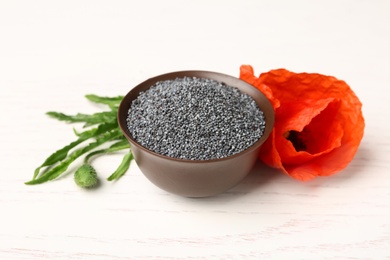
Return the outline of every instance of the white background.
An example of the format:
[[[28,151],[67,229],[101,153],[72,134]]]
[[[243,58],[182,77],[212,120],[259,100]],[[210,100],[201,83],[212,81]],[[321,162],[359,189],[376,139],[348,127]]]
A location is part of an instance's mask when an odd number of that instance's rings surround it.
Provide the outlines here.
[[[388,90],[390,79],[390,1],[97,1],[2,1],[0,5],[0,145],[0,259],[170,259],[174,258],[205,259],[390,259],[390,134]],[[172,71],[191,69],[210,70],[238,76],[240,64],[252,64],[257,74],[276,68],[285,68],[297,72],[316,72],[335,76],[346,81],[361,99],[366,123],[365,135],[357,155],[349,167],[336,175],[302,183],[259,164],[243,182],[228,192],[212,198],[190,199],[169,194],[152,185],[142,174],[134,163],[123,179],[113,183],[103,182],[98,190],[84,191],[76,186],[70,173],[57,181],[35,186],[23,185],[32,177],[33,171],[50,153],[73,140],[72,126],[48,118],[44,113],[51,110],[69,113],[100,111],[100,107],[89,103],[83,96],[89,93],[112,96],[125,94],[135,85],[152,76]],[[121,160],[121,155],[97,158],[93,163],[102,178],[107,177]]]

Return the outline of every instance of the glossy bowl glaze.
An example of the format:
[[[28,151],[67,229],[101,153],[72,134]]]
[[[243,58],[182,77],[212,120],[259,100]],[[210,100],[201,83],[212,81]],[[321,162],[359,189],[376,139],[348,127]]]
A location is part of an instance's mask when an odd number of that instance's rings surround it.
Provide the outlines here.
[[[175,194],[188,197],[205,197],[215,195],[223,192],[231,188],[240,182],[250,171],[253,167],[258,157],[259,149],[271,132],[274,124],[274,111],[270,102],[261,92],[251,85],[237,78],[227,75],[219,73],[206,71],[178,71],[157,76],[149,79],[141,83],[132,89],[124,98],[119,106],[118,117],[119,126],[130,143],[133,154],[138,166],[144,175],[153,183],[162,189]],[[171,80],[185,77],[191,77],[206,78],[218,81],[239,89],[240,91],[249,95],[255,100],[259,108],[264,112],[266,124],[265,130],[263,136],[249,148],[237,154],[227,157],[219,159],[203,160],[187,160],[174,158],[162,155],[149,150],[138,143],[133,139],[128,129],[126,120],[128,115],[128,111],[131,105],[133,100],[137,98],[140,92],[146,91],[158,81]]]

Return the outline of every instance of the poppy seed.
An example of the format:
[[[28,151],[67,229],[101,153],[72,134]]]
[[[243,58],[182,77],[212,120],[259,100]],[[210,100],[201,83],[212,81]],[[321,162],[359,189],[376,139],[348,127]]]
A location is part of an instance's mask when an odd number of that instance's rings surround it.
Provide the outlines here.
[[[132,137],[140,144],[151,151],[174,158],[193,160],[207,160],[227,157],[238,153],[250,147],[263,135],[265,127],[264,115],[252,97],[239,91],[238,89],[210,79],[191,77],[173,79],[158,82],[145,92],[141,92],[137,98],[132,103],[128,112],[127,125]]]

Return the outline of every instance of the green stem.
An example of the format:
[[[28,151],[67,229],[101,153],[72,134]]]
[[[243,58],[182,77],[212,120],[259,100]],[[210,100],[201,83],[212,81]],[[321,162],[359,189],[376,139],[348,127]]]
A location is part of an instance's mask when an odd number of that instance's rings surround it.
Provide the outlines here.
[[[72,149],[83,142],[93,137],[96,137],[114,129],[118,129],[117,124],[118,123],[103,123],[96,128],[86,131],[83,132],[78,134],[79,138],[75,141],[64,147],[58,150],[47,158],[34,172],[33,179],[37,178],[40,172],[41,168],[48,166],[51,166],[65,159],[67,156],[70,150]]]
[[[42,174],[39,178],[30,181],[25,183],[29,185],[43,183],[54,179],[58,177],[68,169],[69,165],[82,155],[90,151],[91,151],[97,147],[122,135],[121,131],[119,129],[115,129],[102,135],[96,138],[95,142],[90,143],[85,147],[79,149],[70,154],[68,157],[55,167]]]
[[[126,172],[130,166],[131,161],[134,159],[133,155],[131,151],[130,151],[126,154],[125,154],[121,163],[114,173],[107,178],[108,181],[116,180],[123,176]]]
[[[86,164],[88,164],[90,159],[94,156],[111,153],[125,149],[129,149],[130,147],[129,142],[126,140],[122,140],[115,143],[111,146],[108,148],[94,151],[90,153],[85,157],[84,162]]]

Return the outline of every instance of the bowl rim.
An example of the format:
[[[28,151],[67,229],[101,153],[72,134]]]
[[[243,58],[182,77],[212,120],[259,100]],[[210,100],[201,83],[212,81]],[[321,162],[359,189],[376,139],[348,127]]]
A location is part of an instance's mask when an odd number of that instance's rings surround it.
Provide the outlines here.
[[[123,134],[127,138],[131,145],[136,145],[137,147],[145,152],[163,159],[168,160],[186,163],[203,164],[216,162],[220,162],[233,159],[233,158],[240,157],[258,148],[269,138],[274,126],[275,115],[273,106],[269,100],[262,92],[252,85],[236,77],[217,72],[202,70],[182,70],[162,74],[149,78],[134,86],[123,98],[118,108],[117,117],[118,124]],[[131,135],[128,129],[126,120],[120,120],[122,119],[121,115],[125,112],[126,116],[131,105],[128,100],[134,91],[138,93],[146,90],[138,90],[146,85],[149,85],[147,89],[153,86],[155,82],[183,77],[194,77],[205,78],[215,80],[223,83],[223,81],[211,77],[201,76],[185,75],[187,74],[193,74],[212,75],[223,78],[227,78],[227,79],[240,82],[240,84],[248,85],[259,94],[263,97],[265,103],[269,103],[262,106],[268,106],[272,108],[270,114],[269,112],[267,118],[264,112],[264,109],[259,108],[264,114],[266,125],[262,136],[254,143],[251,146],[240,152],[226,157],[203,160],[198,160],[184,159],[167,156],[148,149],[137,142]],[[231,84],[224,83],[225,84],[237,88]],[[249,93],[248,95],[256,101]],[[244,92],[242,90],[238,88],[240,92]],[[256,102],[258,106],[260,105]]]

